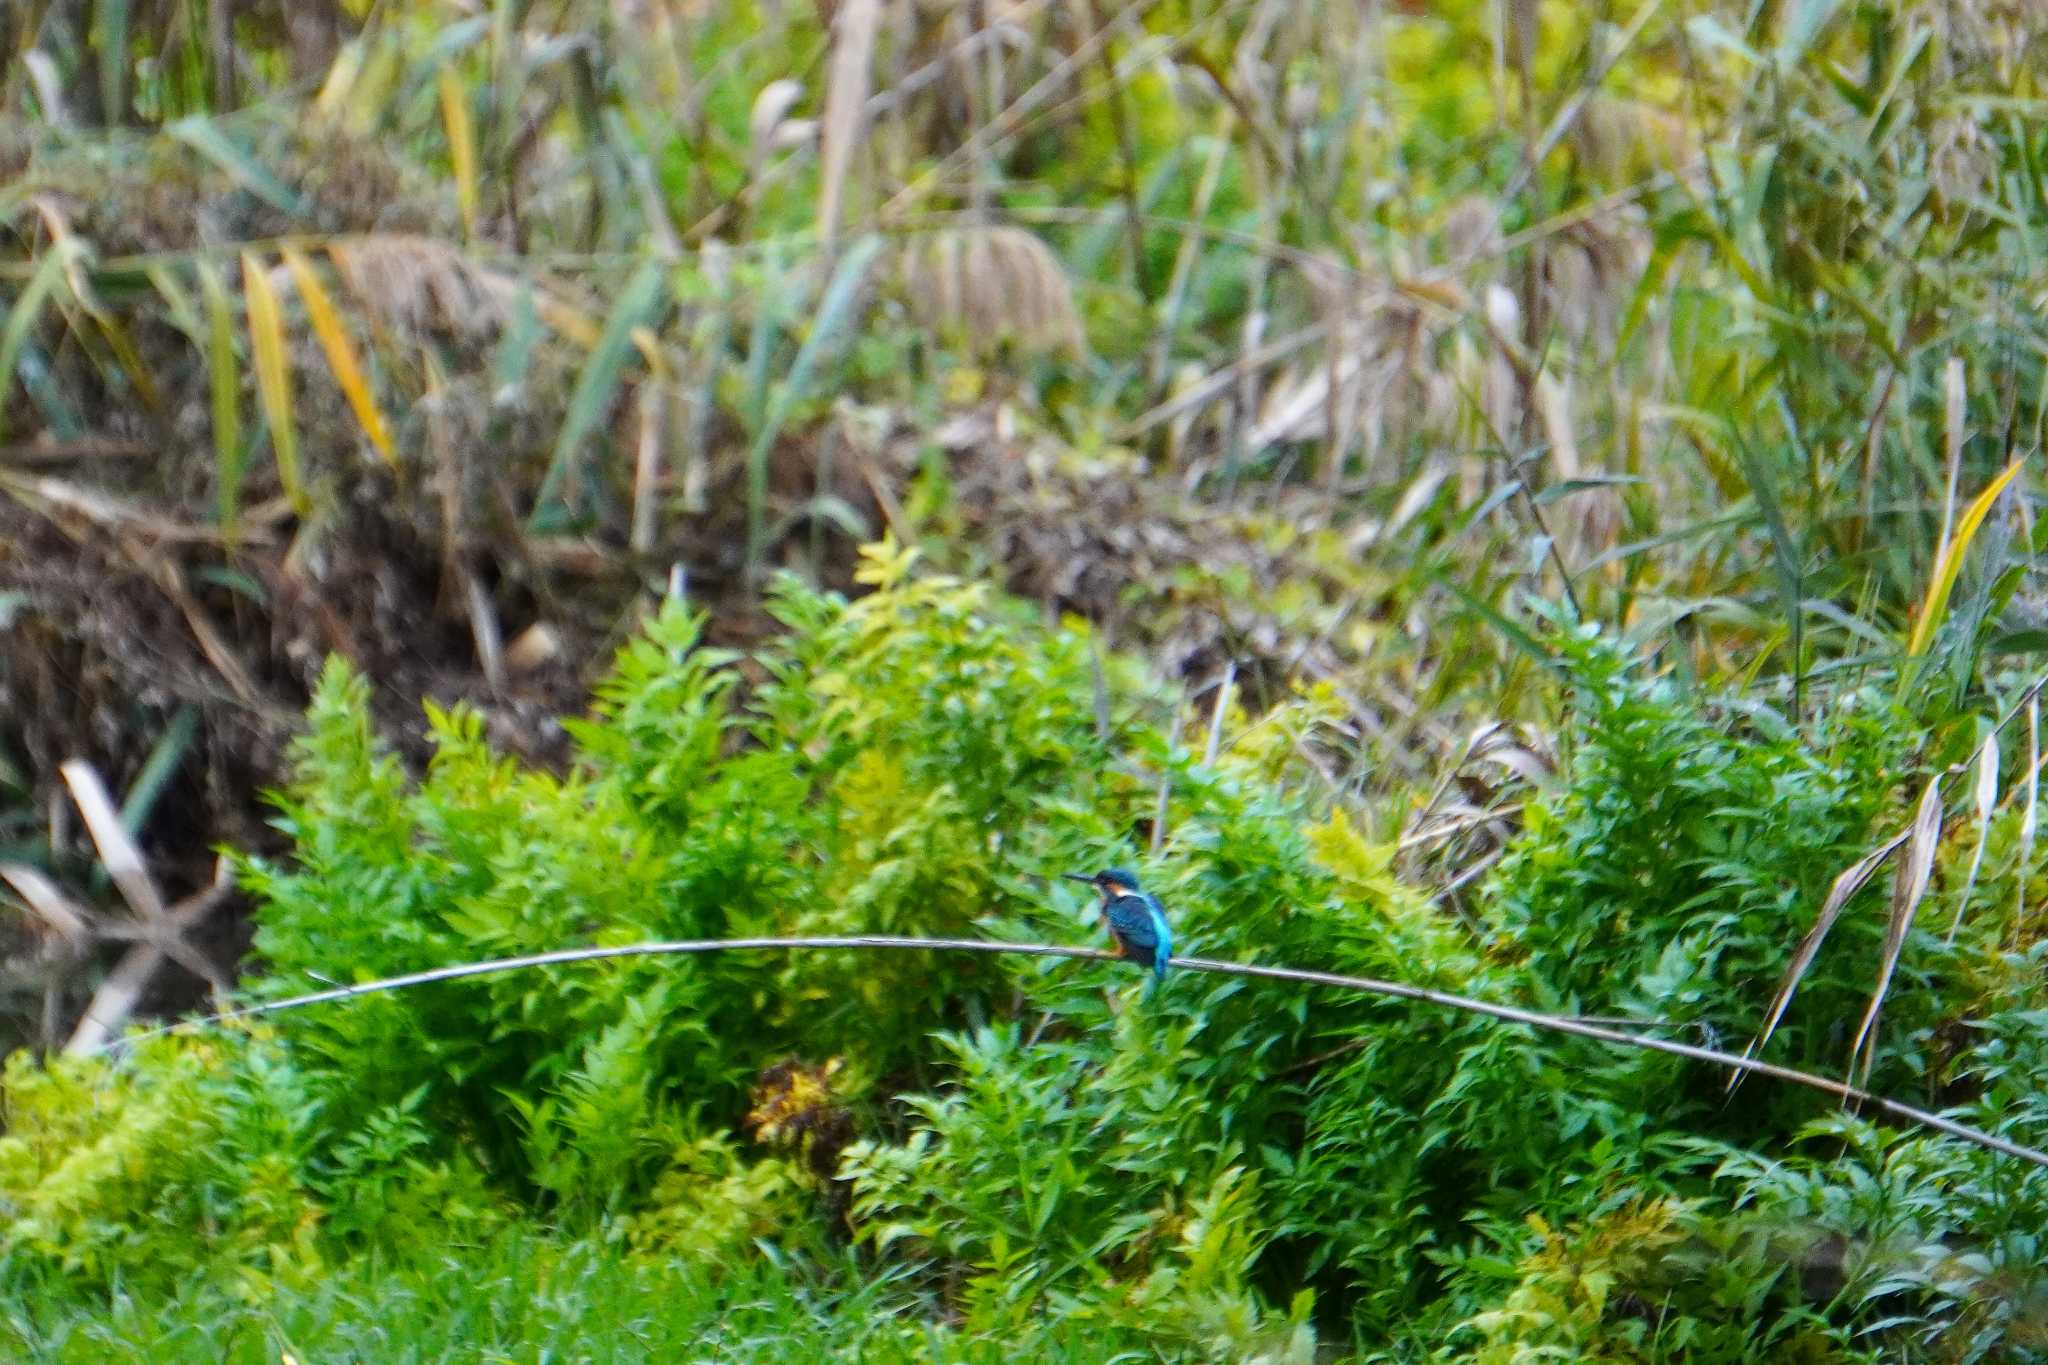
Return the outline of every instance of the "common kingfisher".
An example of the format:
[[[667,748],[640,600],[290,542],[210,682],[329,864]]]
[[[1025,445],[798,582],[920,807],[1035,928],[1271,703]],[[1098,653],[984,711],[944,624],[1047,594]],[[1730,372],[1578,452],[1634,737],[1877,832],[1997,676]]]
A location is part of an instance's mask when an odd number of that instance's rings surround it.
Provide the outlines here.
[[[1173,937],[1158,899],[1142,890],[1137,877],[1126,869],[1113,869],[1093,874],[1071,872],[1063,874],[1067,879],[1094,885],[1102,896],[1101,910],[1120,956],[1150,969],[1155,977],[1154,988],[1165,979],[1173,946]]]

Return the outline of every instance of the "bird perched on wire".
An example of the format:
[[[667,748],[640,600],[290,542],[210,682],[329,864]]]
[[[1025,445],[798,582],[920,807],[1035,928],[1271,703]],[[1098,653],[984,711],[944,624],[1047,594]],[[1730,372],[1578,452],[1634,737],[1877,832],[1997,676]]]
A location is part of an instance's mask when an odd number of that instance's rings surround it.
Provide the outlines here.
[[[1120,956],[1150,969],[1154,976],[1153,990],[1165,979],[1173,947],[1173,936],[1158,899],[1142,890],[1136,876],[1126,869],[1112,869],[1097,873],[1064,873],[1065,878],[1095,886],[1102,896],[1101,911]]]

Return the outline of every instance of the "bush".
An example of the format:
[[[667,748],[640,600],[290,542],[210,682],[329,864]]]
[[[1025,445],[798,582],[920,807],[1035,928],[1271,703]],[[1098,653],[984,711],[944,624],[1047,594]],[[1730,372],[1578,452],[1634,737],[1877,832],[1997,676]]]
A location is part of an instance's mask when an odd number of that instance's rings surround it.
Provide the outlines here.
[[[254,1300],[384,1264],[394,1273],[487,1250],[542,1219],[622,1260],[740,1283],[769,1267],[784,1292],[891,1302],[913,1316],[882,1354],[963,1360],[1082,1353],[1307,1360],[1319,1336],[1413,1355],[1463,1351],[1476,1360],[1846,1358],[1865,1347],[1978,1355],[2036,1331],[2044,1181],[1947,1139],[1821,1122],[1812,1097],[1752,1082],[1729,1109],[1710,1069],[1372,997],[1182,971],[1153,993],[1131,968],[1027,958],[729,953],[504,973],[327,1005],[252,1030],[148,1039],[119,1059],[11,1065],[0,1173],[9,1264],[75,1295],[202,1274]],[[523,769],[490,753],[470,713],[434,713],[435,756],[416,782],[372,740],[364,681],[330,665],[277,809],[296,856],[242,866],[258,902],[259,996],[561,945],[737,935],[875,933],[1091,938],[1092,899],[1049,874],[1129,861],[1165,899],[1187,952],[1357,972],[1547,1008],[1654,1015],[1687,1036],[1740,1040],[1827,884],[1897,818],[1904,760],[1889,714],[1856,693],[1807,726],[1660,683],[1595,632],[1559,631],[1557,662],[1571,685],[1563,770],[1463,922],[1394,877],[1393,851],[1293,773],[1298,741],[1331,719],[1327,694],[1291,699],[1205,762],[1165,737],[1144,679],[1112,660],[1106,723],[1096,712],[1086,641],[878,546],[856,603],[785,583],[775,599],[788,636],[748,661],[699,646],[697,622],[671,603],[623,650],[563,776]],[[1951,952],[1915,934],[1878,1053],[1879,1078],[1945,1080],[1992,1126],[2038,1144],[2044,1063],[2025,955],[2002,956],[1983,933]],[[1856,903],[1770,1053],[1830,1065],[1871,970],[1877,933]],[[1973,1047],[1951,1023],[1995,1000]],[[1164,847],[1148,855],[1165,783]],[[1842,1248],[1829,1283],[1814,1248]]]

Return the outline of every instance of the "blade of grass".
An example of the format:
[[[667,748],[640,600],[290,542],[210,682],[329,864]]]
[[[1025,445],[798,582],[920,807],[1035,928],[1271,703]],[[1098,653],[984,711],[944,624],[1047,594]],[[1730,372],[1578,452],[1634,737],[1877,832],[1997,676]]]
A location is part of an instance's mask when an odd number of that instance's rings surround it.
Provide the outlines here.
[[[1505,640],[1533,661],[1552,672],[1561,672],[1563,667],[1559,659],[1532,636],[1527,630],[1494,607],[1441,572],[1430,575],[1456,597],[1471,611],[1499,631]]]
[[[828,253],[832,250],[839,227],[846,181],[866,123],[864,113],[872,78],[872,56],[881,20],[881,0],[841,0],[832,20],[832,47],[821,130],[821,167],[817,232]]]
[[[83,949],[90,941],[94,929],[91,912],[58,888],[56,884],[34,867],[16,863],[0,863],[0,881],[5,881],[27,908],[64,938],[74,948]]]
[[[59,440],[78,440],[85,436],[85,422],[64,385],[58,382],[40,348],[31,340],[23,343],[17,363],[20,381],[53,433]],[[0,306],[0,328],[4,328],[7,315],[4,306]]]
[[[1914,917],[1927,890],[1942,831],[1944,811],[1941,793],[1941,773],[1928,780],[1911,826],[1903,862],[1896,875],[1879,972],[1872,994],[1850,1049],[1850,1075],[1859,1069],[1866,1080],[1874,1061],[1876,1024]]]
[[[517,391],[525,382],[535,348],[541,336],[541,323],[533,288],[529,286],[521,290],[504,327],[493,361],[494,384],[499,391]]]
[[[449,147],[458,207],[466,237],[474,237],[478,205],[476,141],[465,84],[454,63],[450,61],[442,65],[439,75],[439,102]]]
[[[249,332],[257,376],[259,397],[285,494],[296,514],[303,520],[310,517],[312,508],[299,465],[297,438],[290,385],[288,351],[278,299],[267,274],[255,255],[245,251],[241,257]]]
[[[327,357],[332,373],[368,438],[388,466],[395,468],[397,463],[387,424],[379,409],[343,323],[310,261],[296,247],[284,246],[280,253],[290,272],[313,329]]]
[[[1981,867],[1988,840],[1991,819],[1998,800],[2000,751],[1996,732],[1986,737],[1980,748],[1976,765],[1977,775],[1974,791],[1977,838],[1963,889],[1959,895],[1953,919],[1944,941],[1949,945],[1953,944]]]
[[[2013,922],[2010,938],[2014,945],[2018,943],[2025,917],[2028,877],[2038,826],[2038,798],[2042,762],[2039,737],[2039,694],[2028,699],[2028,765],[2026,781],[2026,794],[2018,840],[2017,868]]]
[[[309,217],[310,207],[303,198],[228,138],[212,120],[202,115],[192,115],[168,125],[170,134],[196,151],[248,191],[280,211],[296,218]]]
[[[162,406],[162,398],[150,366],[144,360],[132,336],[120,318],[111,313],[101,311],[90,314],[93,323],[112,351],[121,370],[151,413],[159,411]]]
[[[1958,489],[1962,449],[1964,444],[1965,386],[1965,368],[1960,356],[1950,356],[1944,374],[1944,430],[1945,482],[1941,524],[1937,545],[1945,546],[1949,542],[1953,528],[1956,498]]]
[[[2025,456],[2016,458],[1972,501],[1959,520],[1951,537],[1941,550],[1928,589],[1907,644],[1907,652],[1911,657],[1923,654],[1945,615],[1946,607],[1963,559],[1980,526],[1998,497],[2017,475],[2024,464]]]
[[[1793,716],[1796,724],[1803,713],[1804,620],[1799,605],[1804,596],[1803,555],[1784,514],[1772,473],[1746,440],[1736,440],[1736,455],[1771,538],[1778,591],[1789,639],[1793,685]],[[1795,420],[1788,404],[1780,397],[1779,410],[1790,440],[1800,445]]]
[[[4,398],[12,383],[23,347],[44,306],[64,274],[61,249],[53,249],[44,254],[0,331],[0,400]],[[4,416],[4,400],[0,402],[0,416]],[[4,434],[4,422],[0,422],[0,434]]]
[[[538,528],[551,507],[558,505],[572,465],[581,446],[611,402],[617,390],[628,354],[633,348],[633,333],[654,310],[664,279],[664,268],[658,261],[644,262],[626,285],[578,379],[535,504],[532,521]]]
[[[129,31],[130,5],[127,0],[99,0],[92,8],[92,41],[97,50],[102,111],[106,127],[119,127],[127,120],[127,78],[129,74]]]
[[[178,274],[167,264],[157,264],[146,271],[152,287],[170,311],[170,320],[193,346],[205,346],[207,342],[207,325],[199,320],[199,309],[193,305],[193,297],[178,280]]]
[[[166,786],[189,751],[197,730],[199,715],[196,707],[188,703],[178,709],[150,753],[123,800],[119,813],[121,822],[131,835],[139,835]]]
[[[239,402],[239,377],[234,346],[232,306],[218,270],[211,261],[202,258],[195,267],[206,299],[208,319],[206,350],[209,371],[213,430],[216,458],[217,515],[225,533],[232,539],[238,527],[241,485],[244,471]]]
[[[749,528],[747,562],[750,575],[756,571],[765,550],[764,537],[768,455],[790,413],[807,392],[813,372],[852,317],[867,270],[881,248],[882,238],[872,234],[858,241],[837,264],[819,306],[814,323],[798,351],[785,382],[769,400],[748,455]]]

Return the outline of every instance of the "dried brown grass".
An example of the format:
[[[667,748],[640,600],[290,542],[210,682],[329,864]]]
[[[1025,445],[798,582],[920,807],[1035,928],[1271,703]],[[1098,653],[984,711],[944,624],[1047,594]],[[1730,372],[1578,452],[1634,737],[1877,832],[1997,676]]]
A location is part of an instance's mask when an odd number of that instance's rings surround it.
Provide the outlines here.
[[[919,325],[963,343],[972,351],[987,355],[1009,342],[1031,351],[1084,357],[1088,350],[1071,283],[1058,257],[1034,233],[1012,226],[969,226],[908,238],[897,255],[898,283]]]

